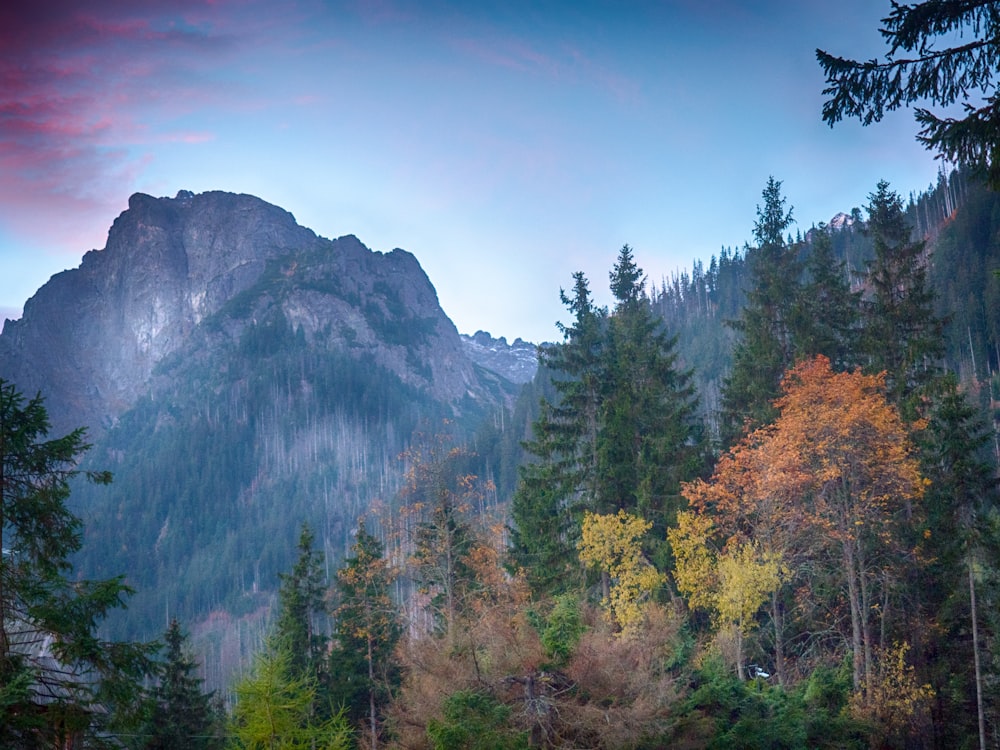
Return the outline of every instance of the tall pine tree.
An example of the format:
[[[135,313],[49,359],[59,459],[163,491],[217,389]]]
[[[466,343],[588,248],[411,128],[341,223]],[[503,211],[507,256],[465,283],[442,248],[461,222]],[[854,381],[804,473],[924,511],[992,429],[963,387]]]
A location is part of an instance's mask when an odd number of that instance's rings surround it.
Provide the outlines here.
[[[866,279],[867,292],[862,303],[863,320],[862,349],[867,371],[874,373],[885,371],[888,394],[905,419],[912,421],[920,416],[921,404],[934,378],[942,374],[941,363],[943,352],[942,324],[935,314],[933,292],[928,282],[923,242],[913,240],[900,197],[890,189],[888,182],[880,180],[875,193],[869,195],[867,231],[873,239],[874,257],[868,265]]]
[[[668,335],[660,318],[654,314],[645,292],[645,280],[629,246],[625,244],[609,277],[615,304],[606,333],[604,368],[609,389],[599,412],[598,453],[598,481],[590,509],[603,515],[623,510],[636,513],[653,524],[653,536],[662,540],[668,527],[673,525],[681,502],[680,483],[696,476],[704,466],[702,432],[695,416],[696,400],[690,372],[679,369],[675,348],[677,339]]]
[[[347,718],[355,725],[367,724],[366,730],[358,740],[361,746],[377,747],[382,726],[383,713],[401,679],[400,669],[394,653],[402,634],[402,624],[398,610],[389,593],[395,576],[384,556],[382,546],[378,539],[370,534],[361,522],[351,554],[337,574],[336,638],[331,653],[331,667],[337,678],[334,687],[334,700],[345,709]]]
[[[813,231],[812,248],[805,262],[805,277],[794,308],[794,330],[793,351],[796,362],[818,355],[825,356],[836,370],[849,370],[856,364],[860,301],[860,292],[852,292],[845,262],[836,258],[828,226],[821,225]]]
[[[738,336],[733,353],[733,365],[723,387],[720,435],[723,445],[733,445],[745,431],[770,423],[778,414],[772,402],[780,395],[781,378],[794,362],[794,306],[799,297],[800,270],[795,249],[786,242],[784,235],[793,222],[791,209],[785,210],[786,199],[781,195],[781,182],[770,177],[762,194],[764,205],[757,207],[757,220],[754,227],[755,247],[748,248],[745,257],[750,270],[750,286],[740,319],[731,323]]]
[[[511,554],[515,563],[528,572],[529,582],[535,590],[557,591],[578,578],[572,562],[584,511],[611,513],[621,509],[647,516],[654,525],[654,537],[662,539],[678,510],[680,482],[697,475],[704,454],[690,374],[678,367],[675,343],[652,310],[641,269],[636,265],[631,247],[623,246],[609,278],[616,305],[611,314],[593,304],[585,276],[575,274],[574,297],[561,296],[575,317],[574,325],[563,327],[564,342],[546,351],[543,361],[558,393],[554,403],[546,402],[533,427],[534,439],[525,445],[533,460],[523,469],[512,507],[514,527]]]
[[[275,626],[276,637],[286,642],[290,657],[289,667],[296,676],[315,678],[319,687],[326,685],[328,676],[325,672],[325,659],[329,614],[324,600],[325,586],[321,556],[320,552],[314,548],[314,535],[309,525],[303,525],[297,547],[299,555],[291,572],[280,575],[279,598],[279,611]]]
[[[560,299],[574,317],[572,325],[559,324],[564,342],[539,349],[540,365],[537,378],[548,378],[555,393],[554,398],[541,400],[539,417],[534,421],[532,438],[523,444],[529,458],[522,466],[512,503],[511,558],[526,576],[533,591],[558,592],[580,580],[581,568],[574,564],[580,521],[587,500],[596,494],[598,413],[608,387],[603,362],[607,328],[607,311],[594,304],[588,282],[582,272],[575,272],[572,298],[560,289]]]
[[[29,748],[38,745],[55,746],[101,736],[102,728],[120,712],[131,717],[141,691],[136,683],[148,670],[151,647],[145,644],[109,643],[98,637],[98,624],[110,610],[123,606],[130,591],[121,577],[104,580],[81,580],[72,575],[71,557],[82,547],[81,521],[66,506],[72,479],[80,475],[79,458],[87,449],[82,428],[56,439],[48,439],[50,423],[41,395],[26,401],[13,384],[0,379],[0,746]],[[108,472],[86,473],[87,478],[102,484],[112,481]]]
[[[225,745],[225,738],[223,716],[212,704],[212,695],[202,692],[202,680],[195,675],[196,663],[185,652],[187,639],[175,618],[170,624],[165,635],[166,652],[164,661],[159,667],[159,681],[151,694],[150,715],[147,724],[144,750],[171,750],[175,748],[188,748],[192,750],[221,750]]]

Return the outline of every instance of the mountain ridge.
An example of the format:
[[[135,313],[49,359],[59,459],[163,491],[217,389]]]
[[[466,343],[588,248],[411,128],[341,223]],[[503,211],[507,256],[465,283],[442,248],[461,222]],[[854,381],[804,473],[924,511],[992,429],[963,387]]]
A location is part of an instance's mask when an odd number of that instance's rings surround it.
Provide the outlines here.
[[[68,430],[83,423],[96,432],[106,429],[153,384],[155,366],[180,349],[204,322],[222,314],[265,281],[280,281],[278,274],[302,285],[282,299],[283,311],[293,326],[301,327],[310,341],[326,336],[328,345],[365,350],[407,382],[430,391],[435,398],[457,404],[467,397],[488,401],[453,325],[439,306],[436,292],[414,256],[401,248],[385,254],[371,251],[351,234],[330,241],[297,224],[292,214],[253,196],[212,191],[198,195],[181,190],[175,198],[155,198],[138,192],[129,198],[129,208],[112,223],[105,249],[86,252],[78,268],[56,274],[27,301],[20,320],[6,321],[0,339],[0,373],[27,391],[47,393],[55,427]],[[417,367],[406,351],[406,333],[422,334],[424,347],[436,350]],[[308,271],[293,279],[306,254]],[[230,325],[229,336],[240,336],[242,327]],[[275,290],[257,289],[265,296]]]

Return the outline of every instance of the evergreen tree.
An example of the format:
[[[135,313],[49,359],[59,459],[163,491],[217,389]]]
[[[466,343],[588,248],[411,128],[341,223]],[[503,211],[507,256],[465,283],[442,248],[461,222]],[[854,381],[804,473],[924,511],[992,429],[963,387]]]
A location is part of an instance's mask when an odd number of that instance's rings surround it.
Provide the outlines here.
[[[583,509],[596,492],[598,413],[608,385],[602,368],[607,327],[607,311],[593,304],[588,282],[582,272],[575,272],[572,298],[560,289],[560,299],[574,317],[572,325],[558,324],[563,336],[563,343],[540,348],[537,379],[548,379],[555,395],[541,400],[539,416],[533,424],[532,438],[523,444],[529,459],[522,465],[511,508],[512,522],[510,554],[514,564],[524,572],[535,591],[560,591],[579,577],[575,551]]]
[[[147,731],[148,737],[142,747],[146,750],[171,750],[175,748],[187,748],[193,750],[216,750],[225,745],[221,713],[213,707],[212,696],[201,691],[201,680],[195,676],[196,664],[185,652],[187,639],[175,618],[170,624],[165,635],[166,655],[159,671],[159,684],[153,689]]]
[[[1000,184],[1000,98],[993,83],[1000,65],[1000,17],[992,0],[923,0],[913,3],[894,3],[880,30],[889,47],[884,60],[874,59],[859,61],[841,58],[820,50],[815,51],[829,86],[822,92],[830,97],[823,105],[823,120],[832,125],[845,117],[858,119],[865,125],[880,121],[887,112],[922,101],[944,108],[960,102],[965,105],[964,117],[939,116],[924,108],[915,109],[915,118],[921,127],[917,139],[952,162],[966,164],[985,172],[993,185]],[[974,105],[967,101],[978,92],[982,99]]]
[[[697,475],[704,465],[700,430],[695,418],[696,402],[690,372],[680,370],[675,349],[676,339],[668,335],[645,295],[642,271],[635,263],[631,248],[625,244],[609,277],[615,304],[607,329],[603,370],[609,387],[599,412],[599,428],[597,441],[598,479],[589,510],[607,515],[622,510],[635,512],[653,524],[652,536],[663,539],[667,528],[673,525],[681,503],[680,483]]]
[[[928,284],[923,242],[913,242],[900,197],[884,181],[879,181],[876,192],[869,196],[867,231],[873,239],[874,258],[868,265],[866,280],[868,289],[862,303],[863,330],[862,351],[870,373],[886,371],[888,395],[906,419],[913,420],[919,415],[920,402],[932,380],[941,373],[940,365],[943,353],[942,324],[935,315],[933,292]]]
[[[616,304],[612,314],[594,306],[584,274],[575,274],[574,297],[560,296],[575,317],[573,326],[563,326],[564,342],[545,351],[543,360],[556,390],[555,402],[545,402],[533,428],[533,439],[524,445],[535,459],[523,468],[511,510],[515,525],[511,554],[515,563],[527,571],[530,584],[537,590],[556,591],[569,583],[584,511],[612,513],[620,509],[639,512],[654,524],[653,536],[662,539],[679,506],[679,483],[696,475],[704,458],[690,373],[678,369],[674,338],[667,335],[646,294],[643,274],[627,245],[622,248],[609,278]]]
[[[324,599],[325,587],[321,556],[320,552],[314,548],[314,534],[308,525],[304,524],[301,530],[297,548],[299,554],[291,573],[280,574],[279,601],[279,611],[275,626],[276,637],[287,644],[291,661],[289,667],[295,675],[315,677],[320,685],[326,682],[324,659],[328,639],[324,632],[328,615]]]
[[[333,698],[345,709],[347,718],[354,724],[368,722],[367,733],[372,750],[377,747],[384,711],[401,679],[399,666],[394,653],[402,634],[402,627],[398,610],[389,593],[395,576],[384,557],[381,542],[367,531],[363,522],[359,526],[352,553],[337,574],[336,638],[331,655],[331,671],[336,675]],[[362,736],[360,744],[368,744]]]
[[[235,690],[237,698],[230,721],[230,731],[236,742],[235,746],[243,750],[345,750],[351,746],[349,728],[344,717],[338,714],[326,719],[317,718],[313,709],[316,697],[315,679],[310,677],[297,677],[292,674],[291,657],[287,645],[271,638],[264,650],[257,654],[252,671],[237,683]]]
[[[984,565],[992,570],[996,565],[997,539],[994,534],[998,497],[997,481],[988,450],[993,437],[978,410],[969,402],[952,377],[944,378],[935,394],[928,427],[922,434],[922,458],[929,485],[926,495],[927,527],[920,544],[924,563],[919,580],[912,582],[923,611],[911,624],[923,637],[914,640],[923,648],[928,680],[935,688],[941,707],[935,718],[939,735],[950,738],[946,744],[955,743],[976,731],[959,717],[977,717],[981,748],[985,745],[985,712],[990,707],[995,717],[996,706],[984,706],[984,686],[996,681],[996,674],[983,674],[982,664],[987,636],[979,630],[985,621],[976,606],[979,571]]]
[[[799,296],[798,281],[801,273],[794,249],[785,242],[784,233],[793,222],[791,209],[785,210],[786,199],[781,195],[781,182],[770,177],[762,194],[764,206],[758,206],[754,234],[756,246],[747,249],[746,260],[750,270],[750,286],[740,319],[731,324],[739,336],[733,351],[733,366],[724,384],[722,399],[721,439],[724,445],[731,445],[746,431],[771,422],[778,414],[772,402],[780,395],[780,384],[783,374],[794,362],[794,305]]]
[[[71,480],[80,474],[78,459],[87,448],[82,428],[48,441],[49,419],[40,395],[28,401],[7,381],[0,380],[0,746],[25,748],[73,742],[76,734],[98,739],[100,725],[116,719],[119,712],[130,713],[141,693],[136,682],[148,669],[149,645],[104,642],[97,636],[97,626],[109,610],[123,606],[129,591],[121,577],[105,580],[79,580],[71,577],[71,557],[81,546],[81,521],[66,508]],[[111,480],[109,472],[88,472],[85,477],[101,484]]]
[[[857,357],[857,342],[859,319],[860,293],[851,291],[845,263],[835,257],[829,228],[821,224],[813,233],[812,249],[805,262],[805,279],[794,309],[795,328],[794,357],[798,361],[818,355],[827,357],[835,369],[846,370],[853,366]]]

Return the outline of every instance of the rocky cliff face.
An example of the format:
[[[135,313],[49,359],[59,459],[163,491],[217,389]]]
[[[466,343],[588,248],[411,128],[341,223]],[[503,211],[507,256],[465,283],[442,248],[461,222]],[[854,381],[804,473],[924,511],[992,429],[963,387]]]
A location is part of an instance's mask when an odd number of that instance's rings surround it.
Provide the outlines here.
[[[106,429],[144,394],[155,388],[157,366],[172,357],[196,358],[225,338],[237,340],[264,316],[280,314],[314,346],[344,349],[356,356],[367,355],[408,384],[459,410],[463,401],[488,401],[491,397],[464,350],[455,327],[440,308],[434,288],[413,256],[399,249],[387,254],[372,252],[352,235],[329,241],[298,225],[291,214],[252,196],[213,192],[196,195],[184,190],[172,199],[136,194],[111,227],[105,249],[86,253],[79,268],[56,275],[27,302],[21,320],[6,322],[0,340],[0,375],[17,383],[25,392],[43,391],[56,429],[87,425],[93,431]]]
[[[532,381],[538,368],[538,357],[536,345],[518,338],[510,345],[503,335],[498,339],[492,337],[490,333],[478,330],[474,335],[461,334],[461,338],[468,355],[475,363],[488,370],[504,377],[513,383],[523,384]]]

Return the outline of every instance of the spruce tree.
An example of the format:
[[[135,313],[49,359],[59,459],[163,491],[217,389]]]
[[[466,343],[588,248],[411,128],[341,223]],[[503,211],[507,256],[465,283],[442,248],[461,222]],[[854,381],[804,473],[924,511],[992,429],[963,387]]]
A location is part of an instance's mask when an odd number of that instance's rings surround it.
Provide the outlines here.
[[[330,659],[331,669],[336,678],[333,685],[333,700],[345,710],[347,719],[354,725],[367,723],[367,731],[359,738],[361,746],[377,747],[384,711],[401,681],[400,669],[395,656],[395,649],[402,635],[402,624],[398,610],[389,593],[395,577],[383,554],[383,548],[378,539],[370,534],[362,521],[359,526],[351,555],[337,573],[336,591],[337,599],[335,640]]]
[[[974,732],[970,720],[976,716],[981,748],[985,743],[985,711],[992,707],[985,705],[985,687],[998,679],[995,671],[987,674],[981,665],[987,654],[985,645],[994,635],[984,631],[987,619],[976,605],[977,599],[995,600],[997,595],[995,576],[982,577],[982,569],[996,569],[998,546],[996,523],[999,497],[994,465],[989,450],[993,435],[979,411],[960,390],[951,375],[936,384],[928,427],[920,433],[924,472],[930,483],[925,496],[926,527],[918,543],[924,563],[918,580],[913,582],[914,596],[923,611],[912,622],[919,632],[914,644],[921,648],[928,681],[935,688],[941,707],[937,730],[946,744],[958,743]],[[985,584],[992,584],[992,590],[984,591]]]
[[[148,670],[151,647],[145,644],[109,643],[98,637],[98,624],[111,609],[122,607],[130,591],[121,577],[104,580],[81,580],[73,576],[71,558],[82,544],[81,521],[66,506],[72,480],[81,474],[79,459],[87,449],[82,428],[60,438],[48,439],[50,423],[41,395],[26,401],[13,384],[0,379],[0,746],[29,748],[37,744],[73,743],[75,734],[93,739],[101,735],[101,725],[132,714],[141,693],[137,682]],[[108,472],[86,472],[86,479],[105,484],[112,480]]]
[[[326,630],[329,617],[324,599],[325,585],[322,564],[321,553],[314,548],[314,535],[309,525],[303,524],[297,547],[299,555],[291,572],[280,574],[278,615],[275,625],[276,637],[286,642],[289,649],[290,661],[289,667],[296,675],[315,677],[321,686],[325,681],[324,662],[327,640]]]
[[[609,384],[602,367],[606,343],[607,311],[594,304],[587,279],[581,271],[573,274],[574,286],[572,296],[560,289],[560,299],[575,319],[571,325],[559,324],[564,342],[539,349],[539,369],[536,378],[549,378],[555,397],[542,399],[539,414],[532,427],[532,438],[523,444],[528,458],[520,469],[511,510],[512,521],[510,554],[514,566],[523,571],[534,591],[559,592],[579,578],[575,550],[583,510],[596,491],[598,415]]]
[[[884,59],[852,60],[815,50],[829,86],[822,92],[830,98],[823,104],[823,120],[831,126],[843,118],[856,118],[865,125],[880,121],[887,112],[919,102],[942,107],[964,104],[963,116],[955,116],[958,106],[936,115],[925,107],[915,108],[915,118],[921,127],[916,139],[951,162],[969,165],[986,174],[993,186],[1000,186],[1000,103],[995,82],[1000,58],[1000,20],[993,0],[922,0],[911,3],[892,3],[892,10],[882,21],[880,32],[889,47]]]
[[[635,262],[629,245],[623,247],[609,276],[615,305],[607,327],[604,370],[610,387],[599,411],[598,454],[598,481],[590,509],[603,515],[621,510],[636,513],[653,524],[653,537],[663,540],[667,528],[673,525],[680,505],[680,483],[696,476],[703,467],[701,431],[695,416],[696,402],[690,372],[679,369],[675,337],[669,336],[646,296],[642,271]]]
[[[220,750],[225,744],[221,713],[213,706],[212,695],[202,692],[202,680],[195,675],[196,663],[185,653],[187,638],[175,618],[170,624],[165,635],[165,660],[159,667],[159,682],[151,694],[150,716],[147,725],[144,750],[171,750],[175,748],[188,748],[192,750]]]
[[[758,206],[754,234],[756,246],[747,249],[746,259],[750,272],[750,286],[740,319],[731,323],[738,336],[733,352],[732,368],[724,383],[720,427],[721,439],[724,446],[732,445],[745,432],[771,422],[778,414],[772,402],[780,395],[781,376],[794,364],[794,307],[799,296],[799,280],[801,273],[795,250],[786,241],[783,235],[793,222],[791,209],[785,210],[786,199],[781,195],[781,182],[770,177],[763,191],[764,207]]]
[[[557,399],[544,403],[526,450],[533,457],[523,469],[512,507],[514,526],[511,555],[515,564],[528,572],[529,582],[536,591],[557,592],[579,578],[575,552],[584,511],[613,514],[618,508],[641,514],[654,524],[653,536],[661,540],[679,508],[679,483],[696,475],[703,459],[700,425],[695,417],[696,403],[689,373],[678,368],[674,338],[668,335],[645,293],[645,279],[628,245],[622,248],[609,278],[616,305],[610,314],[592,303],[588,283],[582,273],[575,274],[574,296],[560,295],[575,318],[573,325],[563,327],[564,342],[545,351],[543,373],[551,376]]]
[[[868,264],[866,279],[867,292],[862,301],[863,328],[861,346],[867,370],[873,373],[885,371],[889,397],[907,420],[918,418],[924,397],[933,380],[942,373],[941,360],[943,353],[942,323],[935,314],[933,292],[928,282],[923,242],[912,240],[901,199],[885,181],[880,181],[875,192],[869,196],[867,232],[873,239],[874,257]]]
[[[818,355],[826,356],[836,370],[849,370],[856,364],[861,292],[852,292],[845,263],[835,257],[829,228],[821,224],[814,232],[811,250],[805,262],[805,277],[793,311],[795,333],[793,342],[794,358],[798,361]]]

